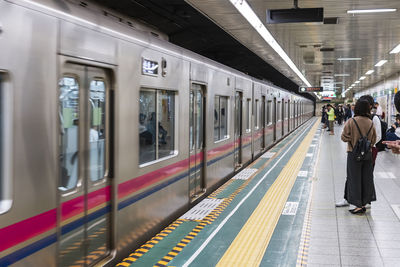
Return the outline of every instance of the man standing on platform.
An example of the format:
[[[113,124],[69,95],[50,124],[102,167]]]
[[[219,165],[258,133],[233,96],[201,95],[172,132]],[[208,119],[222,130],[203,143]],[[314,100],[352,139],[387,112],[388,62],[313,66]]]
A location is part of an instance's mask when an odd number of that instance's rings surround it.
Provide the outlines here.
[[[328,115],[329,127],[330,135],[334,135],[334,128],[335,114],[334,109],[331,104],[328,104],[328,109],[327,113]]]

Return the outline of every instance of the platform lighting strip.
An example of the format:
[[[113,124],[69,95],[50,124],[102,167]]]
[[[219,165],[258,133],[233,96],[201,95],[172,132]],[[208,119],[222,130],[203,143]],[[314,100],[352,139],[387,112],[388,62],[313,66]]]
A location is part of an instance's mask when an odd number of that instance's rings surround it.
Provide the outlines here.
[[[396,9],[366,9],[364,10],[348,10],[347,13],[350,14],[359,14],[372,13],[376,13],[391,12],[395,12],[398,10]]]
[[[258,17],[249,5],[246,0],[229,0],[231,3],[239,12],[252,26],[261,36],[278,54],[289,66],[300,78],[309,88],[311,85],[305,77],[277,42]]]
[[[363,59],[361,58],[339,58],[336,60],[341,61],[358,61]]]
[[[386,60],[382,60],[380,61],[375,65],[376,67],[380,67],[389,61]]]
[[[375,72],[374,71],[374,70],[370,70],[368,71],[364,74],[369,75]]]
[[[396,54],[400,52],[400,44],[396,46],[390,53],[391,54]]]
[[[362,78],[361,76],[359,80],[363,80],[366,79],[366,76],[362,76]]]

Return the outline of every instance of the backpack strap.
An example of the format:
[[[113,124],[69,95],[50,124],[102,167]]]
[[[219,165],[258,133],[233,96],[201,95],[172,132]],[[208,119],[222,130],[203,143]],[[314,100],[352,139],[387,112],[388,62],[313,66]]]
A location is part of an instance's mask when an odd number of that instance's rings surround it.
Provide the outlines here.
[[[363,136],[363,134],[362,134],[360,129],[355,119],[353,117],[352,119],[354,122],[357,128],[360,135],[361,136]]]

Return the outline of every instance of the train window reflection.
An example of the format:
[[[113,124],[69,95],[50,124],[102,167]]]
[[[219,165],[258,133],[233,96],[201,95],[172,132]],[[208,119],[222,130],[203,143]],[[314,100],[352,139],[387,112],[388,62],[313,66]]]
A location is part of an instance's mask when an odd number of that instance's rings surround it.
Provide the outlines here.
[[[97,181],[103,179],[105,174],[105,152],[106,130],[105,126],[106,96],[106,86],[103,80],[94,80],[90,82],[89,103],[90,124],[89,137],[89,176],[92,181]]]
[[[60,189],[66,191],[76,187],[78,180],[78,139],[79,133],[78,129],[79,123],[79,85],[77,81],[74,77],[62,77],[59,82],[59,106],[60,128],[60,174],[61,178],[60,185]]]
[[[214,111],[214,141],[217,141],[222,140],[228,138],[228,99],[230,99],[226,96],[215,96]]]
[[[143,164],[175,154],[175,92],[171,91],[145,89],[140,91],[139,108],[139,140],[140,144],[139,151],[139,164]]]

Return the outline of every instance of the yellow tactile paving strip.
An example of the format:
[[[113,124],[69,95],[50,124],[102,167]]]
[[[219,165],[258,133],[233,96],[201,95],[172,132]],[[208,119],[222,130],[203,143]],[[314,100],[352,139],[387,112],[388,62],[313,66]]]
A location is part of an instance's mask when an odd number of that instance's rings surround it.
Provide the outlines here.
[[[294,183],[296,179],[314,135],[320,122],[316,121],[313,127],[289,161],[261,201],[240,232],[219,262],[216,266],[259,266],[261,262],[278,221]]]

